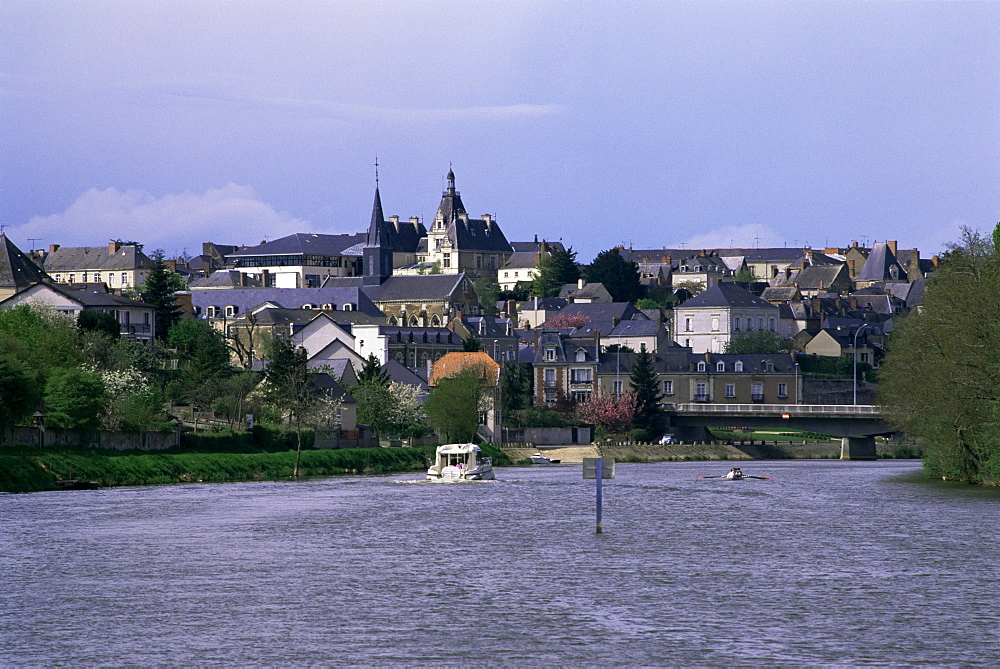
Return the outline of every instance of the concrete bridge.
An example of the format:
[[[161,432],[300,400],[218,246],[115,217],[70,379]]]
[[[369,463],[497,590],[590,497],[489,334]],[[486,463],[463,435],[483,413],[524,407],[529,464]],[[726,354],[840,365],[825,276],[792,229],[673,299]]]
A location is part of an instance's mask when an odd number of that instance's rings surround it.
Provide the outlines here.
[[[875,459],[875,436],[889,434],[893,432],[883,420],[878,406],[873,405],[739,404],[720,404],[697,403],[667,405],[666,412],[672,432],[683,441],[708,440],[708,428],[740,429],[801,430],[842,437],[841,459]]]

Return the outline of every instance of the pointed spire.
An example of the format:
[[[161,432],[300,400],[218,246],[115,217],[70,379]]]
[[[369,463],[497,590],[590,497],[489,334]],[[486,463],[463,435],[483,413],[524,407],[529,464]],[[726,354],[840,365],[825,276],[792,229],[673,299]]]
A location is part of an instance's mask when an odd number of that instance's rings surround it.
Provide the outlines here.
[[[366,242],[366,246],[380,246],[387,242],[387,234],[383,210],[381,202],[379,189],[377,185],[376,186],[371,220]]]

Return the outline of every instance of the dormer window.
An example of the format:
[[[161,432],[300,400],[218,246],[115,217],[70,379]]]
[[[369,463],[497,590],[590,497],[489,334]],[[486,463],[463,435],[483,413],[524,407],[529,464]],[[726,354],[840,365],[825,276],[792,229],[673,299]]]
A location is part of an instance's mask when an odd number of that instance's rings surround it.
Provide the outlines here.
[[[229,305],[225,307],[225,313],[226,317],[233,317],[237,315],[238,310],[237,306]]]
[[[343,306],[343,310],[346,311],[353,311],[354,309],[354,305],[350,303],[345,303]]]
[[[586,349],[581,348],[576,351],[575,361],[582,362],[586,361]]]
[[[744,371],[743,361],[736,361],[734,365],[734,371],[740,373]]]
[[[719,361],[716,365],[716,371],[719,372],[725,372],[725,364],[723,361]]]
[[[707,368],[706,363],[703,361],[699,361],[697,364],[697,371],[700,372],[705,372]]]
[[[554,348],[546,348],[544,352],[544,357],[545,361],[555,361],[556,357],[556,352]]]
[[[322,309],[328,311],[335,310],[334,304],[326,303],[322,305]]]
[[[218,307],[212,306],[208,306],[206,309],[206,316],[209,318],[213,318],[216,316],[217,308]]]

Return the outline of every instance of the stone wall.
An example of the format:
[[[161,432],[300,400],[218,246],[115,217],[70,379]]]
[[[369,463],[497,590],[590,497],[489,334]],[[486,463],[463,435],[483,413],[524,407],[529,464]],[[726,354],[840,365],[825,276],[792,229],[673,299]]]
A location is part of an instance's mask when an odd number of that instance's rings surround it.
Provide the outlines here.
[[[155,451],[168,449],[177,445],[177,437],[176,433],[87,431],[49,427],[42,429],[30,427],[9,427],[0,430],[0,447],[77,447],[106,449],[123,451],[129,450]]]

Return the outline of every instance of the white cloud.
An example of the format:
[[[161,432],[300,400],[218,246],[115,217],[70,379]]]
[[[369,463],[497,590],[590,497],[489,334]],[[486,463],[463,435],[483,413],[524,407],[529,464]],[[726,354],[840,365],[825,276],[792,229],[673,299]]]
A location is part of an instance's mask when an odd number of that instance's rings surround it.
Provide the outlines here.
[[[34,216],[25,224],[15,227],[11,234],[23,240],[38,240],[37,246],[47,248],[51,243],[66,246],[99,246],[114,238],[142,242],[147,250],[163,248],[168,256],[174,256],[186,249],[191,255],[200,253],[202,242],[211,241],[223,244],[257,244],[266,238],[273,239],[297,232],[312,232],[312,224],[275,209],[259,198],[252,188],[229,183],[221,188],[199,193],[168,194],[158,198],[146,192],[136,190],[120,191],[115,188],[87,190],[65,212],[44,216]]]
[[[767,226],[758,224],[749,224],[740,226],[729,225],[704,232],[677,243],[673,248],[701,249],[722,248],[771,248],[787,246],[787,239],[776,230]],[[799,240],[799,245],[805,245],[809,240]]]

